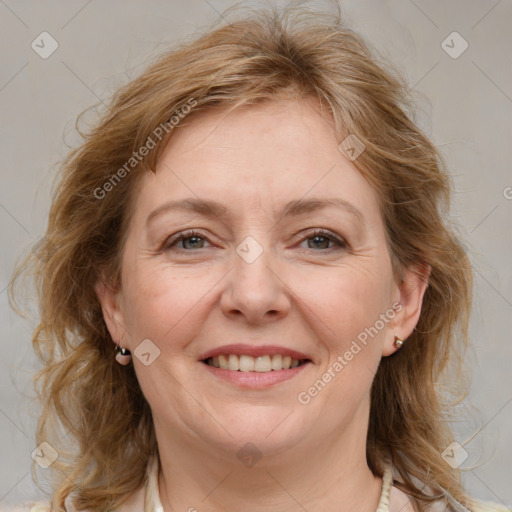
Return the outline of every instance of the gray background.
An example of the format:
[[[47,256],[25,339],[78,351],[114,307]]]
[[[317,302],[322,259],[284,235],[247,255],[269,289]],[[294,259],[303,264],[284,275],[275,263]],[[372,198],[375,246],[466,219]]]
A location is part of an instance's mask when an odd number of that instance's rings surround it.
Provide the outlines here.
[[[471,329],[472,348],[465,366],[474,373],[470,393],[460,410],[461,418],[454,426],[456,440],[461,444],[475,434],[464,446],[469,455],[461,467],[468,469],[464,477],[468,490],[476,497],[512,505],[511,473],[512,443],[509,433],[512,418],[511,335],[512,290],[511,267],[512,239],[512,175],[511,171],[512,75],[511,38],[512,4],[511,0],[454,1],[396,0],[341,1],[346,19],[407,77],[419,112],[417,122],[441,149],[447,160],[455,185],[452,213],[471,252],[476,272],[476,298]],[[32,375],[37,367],[29,339],[35,321],[24,321],[9,308],[6,290],[15,260],[44,232],[55,165],[78,140],[73,126],[78,113],[112,93],[116,87],[142,71],[149,59],[173,42],[219,19],[220,12],[234,3],[226,0],[150,1],[28,1],[0,0],[1,65],[0,74],[1,143],[0,232],[0,317],[2,350],[0,376],[0,506],[39,495],[30,475],[31,453],[34,448],[34,426],[37,412],[30,401]],[[45,60],[31,48],[31,42],[45,30],[57,40],[60,47]],[[450,57],[440,44],[456,30],[470,46],[457,58]],[[452,43],[457,51],[461,41]]]

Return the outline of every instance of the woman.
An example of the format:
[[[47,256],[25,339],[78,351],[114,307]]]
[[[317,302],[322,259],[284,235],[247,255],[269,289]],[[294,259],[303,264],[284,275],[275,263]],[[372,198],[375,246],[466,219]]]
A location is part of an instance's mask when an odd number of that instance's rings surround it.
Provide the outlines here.
[[[36,266],[42,316],[32,342],[45,365],[38,378],[43,409],[37,432],[39,446],[34,458],[55,475],[51,502],[35,504],[28,510],[213,511],[223,510],[454,511],[507,510],[475,501],[461,487],[452,437],[446,425],[440,387],[446,367],[465,345],[471,293],[471,269],[463,248],[442,215],[449,199],[449,179],[436,148],[404,113],[406,85],[381,67],[361,39],[336,20],[291,9],[281,13],[264,11],[217,29],[165,55],[116,94],[105,116],[66,161],[50,214],[47,233],[36,258],[26,263]]]

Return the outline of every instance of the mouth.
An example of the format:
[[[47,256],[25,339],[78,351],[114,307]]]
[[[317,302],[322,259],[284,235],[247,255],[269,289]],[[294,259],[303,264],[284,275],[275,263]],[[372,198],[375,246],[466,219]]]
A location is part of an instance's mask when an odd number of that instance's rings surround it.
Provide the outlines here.
[[[211,367],[223,370],[242,372],[249,372],[266,373],[293,369],[312,361],[308,359],[299,359],[293,358],[289,355],[275,354],[262,355],[254,357],[249,355],[225,354],[219,354],[219,355],[207,358],[201,361]]]
[[[263,345],[257,346],[246,344],[234,344],[212,349],[204,353],[198,358],[203,367],[217,382],[222,381],[240,388],[259,390],[263,390],[292,379],[305,371],[316,363],[308,355],[289,348],[273,345]]]

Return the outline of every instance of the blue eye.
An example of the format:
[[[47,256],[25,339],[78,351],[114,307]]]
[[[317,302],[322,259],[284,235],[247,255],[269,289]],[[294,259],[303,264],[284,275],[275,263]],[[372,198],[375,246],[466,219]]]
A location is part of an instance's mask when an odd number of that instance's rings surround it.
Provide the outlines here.
[[[172,250],[183,251],[189,251],[196,249],[201,249],[205,248],[204,242],[208,240],[203,234],[197,231],[189,231],[179,233],[167,241],[163,247],[164,251]],[[301,238],[301,243],[306,241],[313,240],[312,244],[308,244],[307,248],[316,251],[324,252],[332,250],[337,247],[328,247],[331,242],[339,248],[344,249],[348,247],[347,243],[329,231],[321,229],[316,229]],[[181,243],[181,247],[176,247],[178,243]]]
[[[171,239],[172,243],[165,244],[164,250],[168,250],[172,248],[180,242],[185,242],[178,250],[199,249],[203,248],[206,238],[202,236],[202,234],[196,231],[191,231],[187,232],[178,233],[178,238]],[[187,241],[191,241],[190,248],[185,247]],[[201,240],[204,242],[201,245]]]
[[[181,242],[185,242],[184,243],[188,240],[193,241],[191,242],[192,246],[191,248],[202,248],[202,245],[204,245],[204,239],[202,239],[202,237],[195,236],[191,236],[189,237],[185,237],[181,239]],[[203,240],[203,244],[200,243],[201,240]],[[198,247],[198,241],[200,246],[201,244],[201,247]],[[185,245],[184,248],[186,248]]]
[[[331,241],[340,248],[347,248],[347,243],[339,238],[329,231],[320,229],[309,233],[302,241],[306,241],[313,240],[313,245],[308,244],[308,248],[313,250],[320,249],[325,249],[327,250],[335,248],[333,247],[326,247],[324,242],[327,242],[327,246]]]

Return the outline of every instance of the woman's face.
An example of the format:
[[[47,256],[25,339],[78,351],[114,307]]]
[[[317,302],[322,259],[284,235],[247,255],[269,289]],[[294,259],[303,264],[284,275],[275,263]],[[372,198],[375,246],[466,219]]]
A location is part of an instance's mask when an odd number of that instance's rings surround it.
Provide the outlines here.
[[[156,173],[145,173],[135,203],[122,260],[121,288],[114,293],[105,288],[97,288],[113,340],[131,350],[137,378],[152,410],[157,436],[170,435],[183,442],[203,443],[205,450],[236,450],[249,441],[265,454],[315,445],[344,428],[365,440],[372,380],[382,356],[393,354],[395,336],[408,337],[418,318],[424,286],[409,272],[404,283],[395,282],[376,194],[340,148],[329,119],[321,114],[315,100],[282,101],[241,108],[229,114],[208,111],[183,120],[159,161]],[[204,361],[209,355],[226,356],[229,369],[215,368]],[[287,362],[286,357],[308,361],[294,368],[275,370]],[[239,363],[246,370],[253,366],[260,371],[237,371]],[[224,365],[222,356],[207,362]]]

